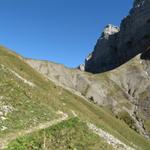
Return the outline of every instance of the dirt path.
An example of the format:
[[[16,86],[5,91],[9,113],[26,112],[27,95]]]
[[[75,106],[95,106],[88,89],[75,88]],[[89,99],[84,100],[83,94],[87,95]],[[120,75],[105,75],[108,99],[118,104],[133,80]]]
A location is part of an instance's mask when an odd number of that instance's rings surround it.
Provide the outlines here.
[[[112,147],[116,150],[135,150],[135,149],[127,145],[112,135],[105,131],[97,127],[93,124],[89,123],[87,123],[87,125],[91,131],[94,131],[92,132],[98,135],[102,138],[110,145],[112,145]]]
[[[0,140],[0,150],[5,149],[3,148],[7,148],[8,144],[13,140],[18,139],[16,138],[21,137],[34,132],[38,131],[42,129],[44,129],[57,124],[63,121],[68,119],[68,117],[69,119],[68,114],[64,113],[60,111],[57,113],[63,116],[62,117],[58,119],[55,119],[51,121],[39,124],[38,126],[31,128],[28,130],[22,130],[16,133],[10,134],[6,136],[8,137],[1,139]]]
[[[18,74],[18,73],[11,69],[7,67],[2,64],[0,66],[1,66],[3,70],[7,70],[17,77],[17,78],[21,80],[26,84],[27,84],[32,87],[35,87],[35,84],[30,81],[29,81]]]

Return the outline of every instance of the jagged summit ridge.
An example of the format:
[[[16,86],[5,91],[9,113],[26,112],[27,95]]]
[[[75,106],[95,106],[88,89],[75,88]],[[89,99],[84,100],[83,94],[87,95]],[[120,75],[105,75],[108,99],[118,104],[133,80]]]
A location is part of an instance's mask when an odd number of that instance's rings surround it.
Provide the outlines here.
[[[134,0],[134,5],[133,6],[134,8],[138,8],[142,6],[145,2],[145,0]]]
[[[119,32],[120,29],[118,29],[120,28],[111,24],[108,24],[105,28],[100,38],[103,38],[108,39],[110,35],[112,35]]]
[[[144,53],[148,48],[150,44],[150,0],[135,0],[133,6],[133,7],[130,11],[129,15],[122,20],[120,27],[120,29],[111,25],[107,26],[102,34],[103,35],[99,38],[93,51],[85,61],[85,70],[89,72],[96,73],[104,72],[110,70],[114,69],[119,66],[126,62],[140,53]]]

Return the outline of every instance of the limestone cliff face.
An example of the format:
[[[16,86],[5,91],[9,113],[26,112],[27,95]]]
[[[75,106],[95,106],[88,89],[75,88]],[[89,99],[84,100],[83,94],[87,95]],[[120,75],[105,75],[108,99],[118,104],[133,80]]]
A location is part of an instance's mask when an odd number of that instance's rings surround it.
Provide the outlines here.
[[[108,25],[105,29],[101,36],[98,40],[93,52],[91,53],[85,61],[85,70],[89,72],[96,73],[98,73],[110,70],[115,68],[121,65],[129,60],[138,54],[147,51],[150,45],[150,0],[135,0],[133,6],[133,7],[130,11],[129,15],[122,20],[120,27],[120,29],[112,25]]]

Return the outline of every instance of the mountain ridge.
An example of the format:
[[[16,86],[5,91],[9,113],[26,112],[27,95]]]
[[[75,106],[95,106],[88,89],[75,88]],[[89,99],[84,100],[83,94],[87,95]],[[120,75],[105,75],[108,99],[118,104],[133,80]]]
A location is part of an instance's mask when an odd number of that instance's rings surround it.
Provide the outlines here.
[[[149,50],[150,42],[150,31],[149,27],[150,19],[150,8],[149,10],[150,5],[150,1],[148,0],[135,0],[133,6],[133,7],[130,11],[128,16],[123,19],[121,23],[119,28],[114,27],[116,26],[110,25],[106,26],[100,38],[98,39],[93,51],[85,60],[85,69],[83,69],[89,72],[96,73],[98,73],[108,71],[114,69],[123,64],[137,55],[146,51]]]

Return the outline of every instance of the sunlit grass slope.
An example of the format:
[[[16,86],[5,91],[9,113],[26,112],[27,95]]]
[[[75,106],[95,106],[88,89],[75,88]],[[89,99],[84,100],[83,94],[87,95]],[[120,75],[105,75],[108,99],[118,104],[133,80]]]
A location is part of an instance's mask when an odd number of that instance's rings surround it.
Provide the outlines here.
[[[61,117],[56,112],[61,111],[67,113],[71,119],[54,126],[47,129],[32,133],[33,134],[22,137],[11,143],[10,144],[8,149],[14,149],[18,150],[27,149],[42,149],[43,143],[43,139],[42,135],[45,134],[46,138],[46,145],[52,149],[63,149],[67,149],[69,146],[71,150],[74,145],[79,149],[84,149],[84,145],[87,145],[89,140],[90,142],[89,149],[98,149],[103,147],[103,145],[105,149],[112,149],[112,147],[95,134],[90,132],[84,122],[90,122],[94,124],[98,127],[113,135],[121,141],[130,146],[136,145],[138,149],[149,150],[150,144],[147,140],[133,131],[123,122],[116,119],[101,108],[91,103],[90,103],[62,88],[57,86],[53,83],[49,81],[40,74],[38,73],[27,64],[24,61],[21,57],[16,54],[11,52],[4,47],[0,47],[0,118],[1,116],[0,125],[1,128],[0,133],[0,139],[3,139],[13,133],[19,132],[21,130],[26,130],[32,127],[36,126],[40,123],[52,120]],[[72,112],[73,111],[76,113],[79,119],[75,118]]]

